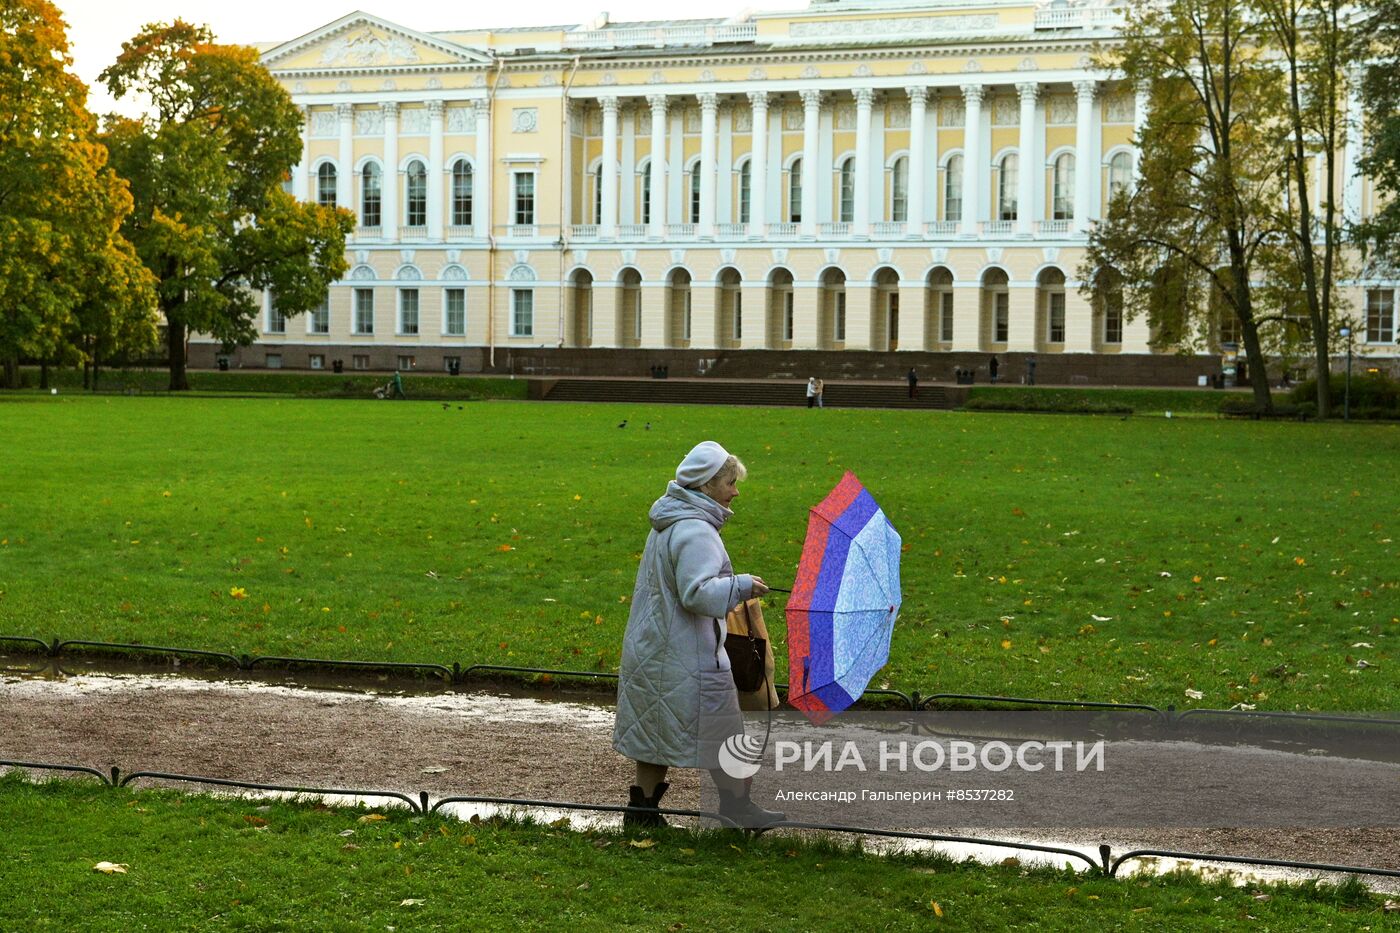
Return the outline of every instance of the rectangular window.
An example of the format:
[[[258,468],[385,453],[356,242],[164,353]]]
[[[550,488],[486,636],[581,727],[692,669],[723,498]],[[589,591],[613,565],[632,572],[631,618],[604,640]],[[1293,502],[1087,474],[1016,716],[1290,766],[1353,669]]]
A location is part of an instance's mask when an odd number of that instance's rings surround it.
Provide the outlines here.
[[[337,183],[336,170],[328,164],[324,164],[319,170],[317,177],[317,201],[320,206],[333,208],[337,206]]]
[[[1003,343],[1008,342],[1009,330],[1009,292],[1002,291],[993,294],[994,312],[994,342]]]
[[[1065,294],[1061,292],[1053,292],[1048,295],[1048,333],[1047,338],[1050,343],[1063,343],[1065,339]]]
[[[369,370],[369,356],[365,354],[356,354],[352,356],[352,368],[356,370]]]
[[[354,323],[354,334],[374,334],[374,290],[369,288],[355,288],[354,295],[355,318]]]
[[[644,169],[641,173],[641,223],[644,225],[649,225],[651,221],[651,181],[649,169]]]
[[[526,337],[533,336],[533,290],[525,289],[514,289],[512,295],[511,336],[520,337]]]
[[[953,315],[954,295],[951,291],[941,293],[941,331],[940,338],[942,342],[951,343],[953,339]]]
[[[944,220],[950,222],[960,222],[962,218],[962,198],[963,194],[962,161],[962,155],[955,155],[949,159],[945,171],[945,191]]]
[[[698,163],[690,176],[690,211],[689,222],[698,224],[700,220],[701,206],[701,178]]]
[[[398,334],[403,335],[417,335],[419,331],[419,289],[400,289],[399,294],[399,322]]]
[[[800,223],[802,219],[802,206],[803,194],[801,170],[801,161],[796,161],[792,166],[789,179],[789,220],[793,223]]]
[[[330,324],[329,295],[311,312],[309,323],[309,333],[316,334],[329,334]]]
[[[535,176],[533,172],[519,172],[514,175],[514,224],[525,226],[533,226],[535,222]]]
[[[839,222],[848,223],[853,222],[855,185],[854,174],[854,157],[842,164],[839,174]]]
[[[835,294],[834,332],[833,339],[837,342],[844,342],[846,333],[846,293],[842,291]]]
[[[788,341],[793,340],[795,314],[794,313],[794,293],[790,291],[783,292],[784,320],[783,340]]]
[[[325,368],[325,356],[322,354],[312,354],[309,358],[309,365],[312,370],[321,370]]]
[[[397,358],[397,370],[404,371],[412,370],[416,364],[416,357],[408,355],[399,355]]]
[[[1395,341],[1394,291],[1387,289],[1368,290],[1366,297],[1367,320],[1366,339],[1367,343],[1391,343]]]
[[[271,334],[284,334],[286,331],[286,319],[285,315],[277,305],[275,296],[270,296],[267,324],[267,332]]]
[[[905,157],[895,161],[891,176],[891,221],[901,223],[907,221],[908,190],[908,161]]]
[[[1105,311],[1104,330],[1104,343],[1109,344],[1122,344],[1123,318],[1121,304],[1111,299]]]
[[[742,168],[739,175],[739,223],[744,224],[750,223],[752,194],[751,189],[751,177],[750,166],[747,162]]]
[[[282,368],[282,355],[270,353],[266,355],[266,367],[270,369],[278,369]]]
[[[461,368],[461,356],[444,356],[444,371],[451,373],[460,372]]]
[[[465,336],[465,288],[449,288],[444,291],[444,334],[451,336]]]

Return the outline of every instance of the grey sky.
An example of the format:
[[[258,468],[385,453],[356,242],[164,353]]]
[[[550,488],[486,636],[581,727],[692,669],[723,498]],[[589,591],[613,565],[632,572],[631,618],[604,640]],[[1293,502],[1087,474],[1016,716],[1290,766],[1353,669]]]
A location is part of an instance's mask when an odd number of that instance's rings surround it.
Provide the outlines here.
[[[708,6],[677,0],[594,0],[593,4],[567,0],[517,0],[499,6],[471,3],[454,8],[437,3],[358,4],[356,0],[234,0],[123,0],[55,0],[67,22],[77,75],[90,87],[89,107],[98,114],[115,110],[131,113],[131,108],[114,103],[97,84],[97,75],[115,59],[123,42],[133,36],[145,23],[168,21],[177,17],[211,26],[222,42],[249,43],[291,40],[360,8],[414,30],[426,31],[583,22],[607,8],[613,21],[722,16],[732,15],[746,8],[745,0],[723,0]],[[758,4],[761,9],[804,7],[806,0],[775,0]],[[484,14],[475,11],[484,7],[490,10]]]

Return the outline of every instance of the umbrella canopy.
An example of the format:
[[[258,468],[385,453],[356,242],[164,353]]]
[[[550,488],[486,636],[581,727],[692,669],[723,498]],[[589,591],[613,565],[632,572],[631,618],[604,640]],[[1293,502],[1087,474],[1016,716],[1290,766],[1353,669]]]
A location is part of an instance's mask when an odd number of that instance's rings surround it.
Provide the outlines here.
[[[810,512],[808,529],[794,586],[786,610],[790,669],[788,701],[818,724],[853,704],[888,658],[892,631],[902,601],[899,574],[902,540],[871,495],[852,472],[848,472],[830,494]]]

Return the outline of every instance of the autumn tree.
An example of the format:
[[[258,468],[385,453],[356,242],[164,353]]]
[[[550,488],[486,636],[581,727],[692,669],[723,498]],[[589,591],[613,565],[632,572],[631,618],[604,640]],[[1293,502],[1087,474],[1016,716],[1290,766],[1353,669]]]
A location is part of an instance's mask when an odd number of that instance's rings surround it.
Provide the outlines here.
[[[1185,304],[1176,309],[1155,308],[1162,315],[1170,310],[1179,319],[1211,319],[1212,295],[1237,321],[1258,407],[1272,410],[1254,283],[1262,252],[1280,245],[1276,208],[1283,196],[1286,126],[1279,118],[1285,103],[1283,76],[1267,50],[1266,27],[1243,0],[1168,0],[1129,7],[1122,42],[1108,52],[1104,64],[1123,73],[1131,85],[1149,90],[1149,113],[1139,141],[1140,161],[1137,184],[1111,201],[1107,218],[1093,230],[1081,276],[1091,289],[1111,271],[1123,284],[1125,309],[1131,314],[1148,313],[1148,304],[1164,294],[1154,283],[1163,269],[1185,277],[1169,291]]]
[[[1377,208],[1358,228],[1357,233],[1369,264],[1365,274],[1367,278],[1393,278],[1400,266],[1400,0],[1366,0],[1364,18],[1360,26],[1366,41],[1366,62],[1363,83],[1367,149],[1360,165],[1378,193]]]
[[[136,94],[150,101],[152,111],[142,119],[111,119],[104,136],[118,170],[130,182],[136,206],[123,229],[157,280],[159,304],[166,318],[171,390],[187,389],[186,344],[190,333],[210,334],[227,346],[252,343],[259,306],[258,290],[272,290],[280,310],[290,318],[318,306],[331,283],[346,271],[345,240],[354,223],[350,212],[297,201],[281,187],[301,155],[300,114],[288,95],[259,64],[255,49],[216,44],[209,29],[178,21],[148,26],[124,45],[117,61],[100,76],[115,98]]]
[[[1345,106],[1359,59],[1366,52],[1361,32],[1355,24],[1354,4],[1339,0],[1254,0],[1286,79],[1286,109],[1289,135],[1287,155],[1288,193],[1281,207],[1292,248],[1278,253],[1267,281],[1277,286],[1274,300],[1284,315],[1292,314],[1306,321],[1316,371],[1318,416],[1328,418],[1331,409],[1330,366],[1334,314],[1339,305],[1337,283],[1342,267],[1344,232],[1339,210],[1341,179],[1336,162],[1343,148],[1347,120],[1360,117],[1346,112]]]
[[[71,65],[64,24],[57,9],[46,0],[3,0],[0,4],[0,190],[0,355],[6,387],[18,387],[20,358],[85,362],[84,349],[70,342],[82,308],[94,322],[105,316],[119,316],[127,324],[109,332],[103,346],[110,352],[138,352],[153,341],[155,306],[151,279],[118,231],[132,204],[126,185],[107,165],[107,151],[95,139],[95,123],[86,108],[86,87],[68,70]],[[121,289],[106,290],[102,283],[118,283]]]

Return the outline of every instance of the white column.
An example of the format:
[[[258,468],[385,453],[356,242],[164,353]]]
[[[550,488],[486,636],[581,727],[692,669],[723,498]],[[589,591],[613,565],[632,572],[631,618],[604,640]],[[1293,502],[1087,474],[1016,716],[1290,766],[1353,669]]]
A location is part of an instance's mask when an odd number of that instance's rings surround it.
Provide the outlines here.
[[[818,133],[822,92],[818,90],[808,89],[800,92],[804,107],[804,137],[801,180],[802,184],[801,219],[800,235],[807,238],[815,238],[817,227],[817,162],[819,155],[819,138]]]
[[[1016,230],[1017,236],[1032,237],[1035,231],[1035,221],[1039,219],[1040,211],[1036,209],[1035,182],[1038,172],[1043,174],[1043,158],[1037,158],[1035,140],[1036,101],[1040,86],[1034,82],[1017,83],[1020,105],[1018,155],[1019,170],[1017,196],[1018,200]]]
[[[599,236],[606,238],[615,238],[617,234],[618,200],[618,175],[617,171],[618,149],[618,125],[619,103],[617,97],[605,97],[600,99],[603,117],[603,136],[601,162],[602,198]]]
[[[718,98],[715,93],[700,93],[698,97],[702,111],[700,162],[700,211],[698,235],[704,238],[713,238],[715,231],[716,146]]]
[[[985,90],[981,84],[962,85],[965,104],[964,125],[962,213],[960,234],[964,236],[974,237],[978,235],[982,196],[980,167],[983,157],[980,150],[981,106]]]
[[[1133,176],[1135,180],[1141,178],[1141,138],[1145,128],[1148,116],[1150,98],[1148,89],[1144,87],[1135,91],[1133,149]]]
[[[476,165],[473,175],[473,206],[475,234],[476,238],[485,239],[491,235],[493,218],[493,200],[492,195],[494,172],[491,156],[490,101],[478,98],[475,102]]]
[[[302,119],[301,131],[302,135],[302,147],[300,160],[293,170],[293,187],[292,194],[298,200],[306,200],[315,201],[314,193],[309,194],[308,183],[308,174],[310,158],[310,107],[302,106],[298,108]]]
[[[666,146],[667,112],[667,98],[665,94],[655,94],[648,97],[652,118],[651,139],[650,186],[651,196],[648,237],[658,241],[665,236],[667,191],[665,180],[665,169],[667,158]]]
[[[1363,140],[1362,128],[1363,112],[1361,97],[1361,75],[1358,69],[1350,69],[1347,75],[1347,86],[1343,164],[1343,221],[1349,224],[1359,223],[1362,218],[1363,202],[1363,181],[1358,165],[1362,150]]]
[[[384,126],[383,153],[384,166],[381,178],[382,235],[385,240],[398,240],[401,221],[398,209],[398,197],[400,189],[400,175],[398,169],[398,103],[390,101],[381,105]]]
[[[874,92],[872,88],[857,88],[852,92],[857,104],[855,164],[854,171],[854,190],[853,235],[860,238],[868,238],[870,233],[870,178],[871,120]]]
[[[910,149],[907,172],[907,213],[906,234],[911,237],[921,237],[924,229],[926,114],[927,88],[921,86],[906,88],[910,101]]]
[[[1093,176],[1099,169],[1098,147],[1095,143],[1093,113],[1097,82],[1087,80],[1074,82],[1077,95],[1075,173],[1075,197],[1073,230],[1077,233],[1087,232],[1093,211],[1090,203],[1093,190]]]
[[[338,206],[353,211],[359,216],[357,206],[354,202],[353,126],[353,106],[348,104],[338,104],[336,108],[339,136],[337,183],[336,201]]]
[[[444,203],[445,177],[443,127],[445,105],[443,101],[435,100],[427,102],[429,120],[428,189],[427,221],[429,239],[440,242],[444,237]]]
[[[768,93],[759,91],[748,94],[752,109],[751,131],[752,135],[749,169],[750,173],[750,212],[748,232],[749,238],[763,238],[767,229],[767,214],[766,210],[768,171],[767,149],[768,137]]]
[[[635,175],[638,108],[631,106],[626,106],[621,109],[619,117],[619,149],[618,218],[619,224],[628,225],[638,223],[640,213],[636,205],[637,189]]]

